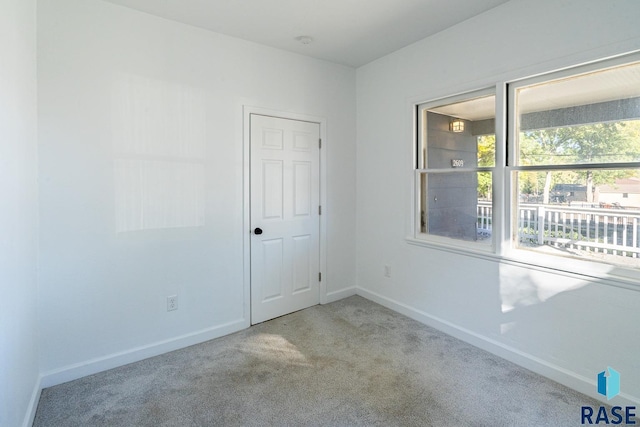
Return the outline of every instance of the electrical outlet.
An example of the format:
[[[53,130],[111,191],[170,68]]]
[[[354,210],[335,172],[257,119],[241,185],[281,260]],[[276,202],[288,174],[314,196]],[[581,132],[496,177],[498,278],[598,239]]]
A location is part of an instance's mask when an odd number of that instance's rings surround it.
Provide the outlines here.
[[[391,267],[388,265],[384,265],[384,275],[385,277],[390,278],[391,276]]]
[[[172,295],[167,297],[167,311],[171,311],[179,309],[178,308],[178,296],[176,295]]]

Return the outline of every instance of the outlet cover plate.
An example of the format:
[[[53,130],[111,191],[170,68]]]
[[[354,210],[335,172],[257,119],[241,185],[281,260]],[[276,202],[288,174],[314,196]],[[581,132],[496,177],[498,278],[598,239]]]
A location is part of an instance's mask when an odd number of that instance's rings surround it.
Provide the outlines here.
[[[167,311],[173,311],[178,309],[178,296],[176,295],[172,295],[167,297]]]

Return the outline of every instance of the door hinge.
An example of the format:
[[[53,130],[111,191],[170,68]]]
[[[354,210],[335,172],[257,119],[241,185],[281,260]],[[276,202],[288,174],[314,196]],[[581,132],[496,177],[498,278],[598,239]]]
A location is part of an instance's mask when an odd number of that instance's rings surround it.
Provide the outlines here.
[[[322,147],[322,140],[320,137],[319,142],[319,149],[323,148]]]
[[[319,215],[322,215],[322,212],[321,205],[319,205],[318,212]]]
[[[319,279],[319,282],[321,282],[321,276],[322,278],[321,273],[320,271],[319,273],[319,277],[318,275]]]

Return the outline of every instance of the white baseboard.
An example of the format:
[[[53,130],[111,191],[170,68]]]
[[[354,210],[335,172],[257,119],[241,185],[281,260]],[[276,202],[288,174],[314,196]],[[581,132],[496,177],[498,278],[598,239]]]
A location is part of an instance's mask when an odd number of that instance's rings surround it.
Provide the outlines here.
[[[32,427],[35,417],[40,397],[42,388],[41,384],[42,382],[42,378],[43,377],[39,376],[34,387],[30,401],[25,416],[24,421],[22,425],[24,427]]]
[[[326,295],[326,301],[322,304],[326,304],[334,302],[351,296],[356,295],[357,288],[355,286],[340,290],[331,292]]]
[[[46,388],[83,377],[155,356],[183,348],[227,335],[249,327],[249,322],[244,319],[235,321],[167,340],[140,347],[71,365],[42,374],[40,382],[40,388]]]
[[[596,392],[596,380],[588,378],[527,353],[521,351],[490,338],[461,327],[412,307],[363,288],[357,287],[355,292],[361,296],[427,325],[525,368],[602,402],[612,404]],[[622,406],[640,406],[640,398],[622,392],[616,399],[615,405]]]

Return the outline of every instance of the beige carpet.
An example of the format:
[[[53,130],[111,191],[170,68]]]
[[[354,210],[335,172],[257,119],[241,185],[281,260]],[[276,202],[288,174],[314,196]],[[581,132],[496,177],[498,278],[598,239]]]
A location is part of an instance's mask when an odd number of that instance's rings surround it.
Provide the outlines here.
[[[34,426],[355,426],[556,426],[579,425],[581,405],[601,406],[599,402],[360,297],[352,297],[326,306],[318,306],[282,317],[225,337],[46,389],[42,393]]]

